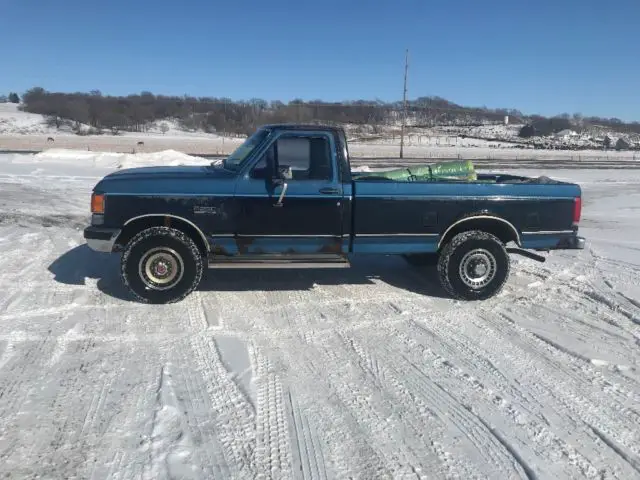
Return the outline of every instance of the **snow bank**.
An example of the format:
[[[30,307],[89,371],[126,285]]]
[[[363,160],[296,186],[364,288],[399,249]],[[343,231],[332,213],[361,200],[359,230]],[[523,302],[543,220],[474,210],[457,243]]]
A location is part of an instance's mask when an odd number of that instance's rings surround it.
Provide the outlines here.
[[[140,166],[159,165],[188,165],[209,164],[211,161],[200,157],[193,156],[173,150],[166,150],[158,152],[133,154],[125,154],[125,157],[119,168],[127,168]]]
[[[47,126],[42,115],[19,111],[17,104],[9,103],[0,104],[0,133],[5,134],[14,134],[18,135],[33,134],[43,134],[48,133],[53,130]]]
[[[195,165],[202,164],[209,164],[210,160],[188,155],[174,150],[167,150],[158,152],[146,153],[137,153],[133,154],[125,153],[98,152],[77,150],[61,149],[50,149],[33,156],[33,162],[48,162],[76,164],[91,164],[95,166],[120,169],[121,168],[127,168],[149,166]]]

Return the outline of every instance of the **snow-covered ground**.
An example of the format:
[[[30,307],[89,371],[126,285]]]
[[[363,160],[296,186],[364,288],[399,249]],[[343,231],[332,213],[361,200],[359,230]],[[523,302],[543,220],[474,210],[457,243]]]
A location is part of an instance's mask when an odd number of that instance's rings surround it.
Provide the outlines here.
[[[584,189],[583,232],[589,245],[583,252],[553,252],[545,265],[514,256],[511,280],[499,296],[483,303],[462,303],[445,298],[432,268],[417,269],[392,256],[355,259],[353,268],[345,271],[209,271],[200,289],[178,305],[148,306],[132,302],[118,278],[119,256],[91,252],[82,241],[91,187],[115,165],[82,159],[0,155],[0,462],[0,474],[18,478],[363,478],[560,478],[627,479],[640,476],[640,171],[553,170],[550,176],[578,181]],[[523,174],[550,173],[534,168]]]

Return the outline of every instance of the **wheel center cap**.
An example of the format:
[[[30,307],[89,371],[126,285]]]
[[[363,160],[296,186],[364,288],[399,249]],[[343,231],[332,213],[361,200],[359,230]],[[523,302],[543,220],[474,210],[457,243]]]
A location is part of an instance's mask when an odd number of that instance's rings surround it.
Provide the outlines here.
[[[156,274],[162,276],[166,275],[168,272],[168,267],[164,262],[160,262],[156,265],[155,270]]]
[[[474,268],[474,271],[475,275],[480,276],[482,276],[486,274],[487,270],[487,266],[483,263],[477,263]]]

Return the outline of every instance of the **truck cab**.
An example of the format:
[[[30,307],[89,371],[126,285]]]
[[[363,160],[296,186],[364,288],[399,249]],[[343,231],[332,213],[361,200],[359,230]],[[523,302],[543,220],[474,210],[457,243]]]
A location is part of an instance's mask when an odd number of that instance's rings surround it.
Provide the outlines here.
[[[290,126],[286,128],[266,127],[255,134],[267,138],[253,151],[239,157],[239,161],[223,160],[223,167],[237,172],[234,195],[237,222],[231,236],[214,240],[214,252],[223,257],[236,257],[232,261],[250,262],[267,260],[266,255],[287,255],[286,262],[317,260],[334,264],[337,259],[331,256],[348,254],[351,220],[352,184],[345,151],[346,145],[343,132],[315,126]],[[261,255],[260,259],[252,259],[251,255]]]

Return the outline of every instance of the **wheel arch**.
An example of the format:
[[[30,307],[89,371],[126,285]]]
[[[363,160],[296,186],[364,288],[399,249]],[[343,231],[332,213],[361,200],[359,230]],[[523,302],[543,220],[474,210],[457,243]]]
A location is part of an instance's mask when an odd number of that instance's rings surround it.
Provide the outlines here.
[[[189,220],[172,214],[147,214],[131,218],[125,222],[122,230],[116,239],[115,243],[123,247],[139,232],[148,228],[159,226],[164,226],[174,228],[181,231],[190,237],[195,243],[202,254],[206,256],[210,250],[210,246],[205,235],[199,227]]]
[[[520,234],[515,226],[507,220],[499,216],[483,213],[479,214],[473,215],[462,218],[451,224],[444,232],[440,238],[437,247],[439,250],[451,240],[456,235],[463,232],[473,230],[478,230],[493,234],[495,236],[505,244],[513,240],[519,246],[521,246],[521,239]]]

